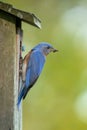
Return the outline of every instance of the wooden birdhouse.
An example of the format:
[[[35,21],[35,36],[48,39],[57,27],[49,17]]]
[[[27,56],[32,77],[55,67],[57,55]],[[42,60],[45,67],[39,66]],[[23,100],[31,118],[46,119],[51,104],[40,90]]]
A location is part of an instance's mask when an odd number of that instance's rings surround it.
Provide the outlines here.
[[[41,27],[41,23],[40,21],[34,14],[26,12],[13,8],[13,6],[9,4],[1,2],[0,3],[0,130],[22,130],[22,110],[21,106],[19,111],[17,107],[17,103],[19,84],[19,65],[20,67],[19,63],[22,56],[21,51],[22,45],[22,41],[23,33],[21,25],[22,21],[39,28]]]

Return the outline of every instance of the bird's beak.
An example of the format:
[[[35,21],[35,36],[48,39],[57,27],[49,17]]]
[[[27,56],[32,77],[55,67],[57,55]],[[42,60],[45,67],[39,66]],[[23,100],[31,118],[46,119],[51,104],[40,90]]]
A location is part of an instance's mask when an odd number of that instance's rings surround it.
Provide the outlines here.
[[[53,50],[53,53],[58,52],[58,50],[53,48],[52,52]]]

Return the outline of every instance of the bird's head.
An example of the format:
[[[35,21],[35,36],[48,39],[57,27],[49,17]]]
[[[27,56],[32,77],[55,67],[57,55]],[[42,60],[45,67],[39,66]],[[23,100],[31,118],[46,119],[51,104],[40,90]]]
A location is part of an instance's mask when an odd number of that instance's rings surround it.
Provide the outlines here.
[[[53,47],[51,44],[45,42],[41,42],[41,43],[34,47],[33,49],[35,50],[39,50],[40,51],[46,56],[51,52],[57,52],[58,50],[54,48]]]

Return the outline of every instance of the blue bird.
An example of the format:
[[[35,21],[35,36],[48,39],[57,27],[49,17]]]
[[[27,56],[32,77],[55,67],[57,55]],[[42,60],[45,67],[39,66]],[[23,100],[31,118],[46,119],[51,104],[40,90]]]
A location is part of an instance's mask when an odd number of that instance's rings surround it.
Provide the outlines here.
[[[59,50],[54,49],[51,44],[44,42],[43,42],[39,44],[32,49],[31,50],[24,58],[23,62],[22,73],[22,86],[19,93],[18,100],[17,104],[19,108],[20,103],[23,98],[24,100],[28,92],[35,83],[40,75],[44,65],[46,58],[47,55],[51,52],[56,52]]]

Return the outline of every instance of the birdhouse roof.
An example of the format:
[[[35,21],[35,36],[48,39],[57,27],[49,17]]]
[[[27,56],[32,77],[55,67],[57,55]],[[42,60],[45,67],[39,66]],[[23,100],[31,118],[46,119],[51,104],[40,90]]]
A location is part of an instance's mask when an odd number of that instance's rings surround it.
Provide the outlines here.
[[[1,10],[10,14],[14,16],[15,17],[19,18],[20,20],[32,25],[37,27],[40,28],[41,28],[41,21],[32,13],[26,12],[15,8],[10,4],[5,3],[1,2],[0,3],[0,10]]]

